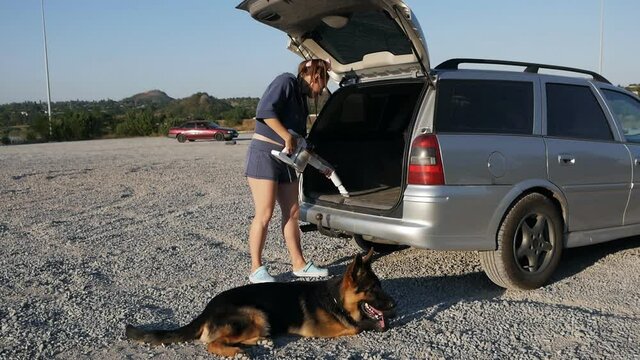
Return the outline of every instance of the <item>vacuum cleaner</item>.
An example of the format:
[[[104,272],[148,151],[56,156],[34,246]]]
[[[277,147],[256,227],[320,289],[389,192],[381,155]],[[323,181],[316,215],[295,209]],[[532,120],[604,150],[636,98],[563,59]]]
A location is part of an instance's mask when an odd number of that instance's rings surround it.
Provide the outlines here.
[[[297,142],[296,148],[290,155],[282,151],[274,150],[270,151],[272,155],[289,166],[295,169],[298,173],[302,173],[308,164],[315,168],[322,173],[329,174],[328,177],[343,197],[349,197],[349,194],[343,185],[334,168],[326,161],[312,151],[309,147],[306,139],[293,131],[289,130],[290,133],[296,138]]]

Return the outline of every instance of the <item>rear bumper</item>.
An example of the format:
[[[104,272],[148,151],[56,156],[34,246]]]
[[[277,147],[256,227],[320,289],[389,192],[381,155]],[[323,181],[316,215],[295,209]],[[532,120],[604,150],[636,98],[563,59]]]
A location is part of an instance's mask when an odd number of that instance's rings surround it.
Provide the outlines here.
[[[395,243],[420,248],[438,250],[459,250],[474,251],[495,250],[495,235],[496,219],[500,219],[501,203],[510,187],[496,186],[408,186],[404,194],[402,218],[394,218],[349,211],[302,202],[300,209],[300,220],[317,224],[316,215],[322,214],[321,226],[351,234],[368,235],[385,243]]]

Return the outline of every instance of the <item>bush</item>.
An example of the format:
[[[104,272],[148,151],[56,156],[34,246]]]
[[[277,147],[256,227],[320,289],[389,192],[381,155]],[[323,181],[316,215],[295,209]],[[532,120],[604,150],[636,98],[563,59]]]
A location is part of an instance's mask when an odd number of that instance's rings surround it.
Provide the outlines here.
[[[126,114],[124,121],[118,124],[115,129],[118,136],[148,136],[154,134],[156,127],[153,115],[150,111],[133,111]]]
[[[245,119],[254,116],[250,114],[250,113],[247,109],[239,108],[233,108],[233,109],[226,111],[222,114],[222,118],[223,118],[228,121],[232,121],[239,125],[240,123],[241,125],[242,119]]]
[[[220,125],[227,127],[231,127],[235,128],[241,126],[243,123],[243,119],[227,119],[225,120],[219,121]]]
[[[98,138],[102,136],[102,118],[91,113],[83,112],[68,112],[60,116],[58,116],[52,120],[52,139],[59,141],[84,140]],[[48,119],[37,119],[34,124],[34,132],[41,138],[47,140],[49,139]]]
[[[30,128],[26,130],[25,138],[28,143],[33,143],[39,141],[41,138],[39,134],[32,129]]]
[[[165,118],[160,124],[158,128],[158,131],[160,135],[167,135],[170,128],[176,126],[177,126],[185,122],[185,119],[181,118]]]
[[[36,133],[41,139],[48,140],[50,136],[49,129],[49,121],[47,116],[43,114],[37,114],[34,119],[32,127],[32,131]]]

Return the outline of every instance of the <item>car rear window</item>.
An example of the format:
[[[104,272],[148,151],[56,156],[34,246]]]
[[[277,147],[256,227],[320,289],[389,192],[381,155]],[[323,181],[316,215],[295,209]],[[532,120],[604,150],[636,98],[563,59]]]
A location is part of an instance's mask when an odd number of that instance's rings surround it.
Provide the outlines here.
[[[395,55],[412,54],[411,43],[394,21],[385,12],[372,12],[353,13],[346,26],[336,29],[322,23],[313,31],[307,35],[315,40],[319,45],[339,62],[345,64],[361,61],[366,54],[384,51],[388,51]]]
[[[532,134],[533,124],[533,82],[516,81],[478,80],[440,80],[438,86],[436,112],[434,127],[437,132],[468,133],[528,134]]]

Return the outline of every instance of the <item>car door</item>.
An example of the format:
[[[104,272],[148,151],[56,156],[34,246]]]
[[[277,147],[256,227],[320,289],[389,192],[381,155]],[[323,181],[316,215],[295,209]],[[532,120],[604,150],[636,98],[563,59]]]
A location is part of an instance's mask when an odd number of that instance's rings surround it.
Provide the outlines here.
[[[624,219],[624,225],[636,224],[640,224],[640,119],[640,99],[617,88],[601,88],[600,90],[607,103],[609,110],[616,121],[618,126],[622,131],[625,142],[631,154],[633,165],[633,180],[629,199]]]
[[[563,190],[567,201],[567,224],[569,231],[591,230],[623,225],[623,218],[628,198],[632,174],[631,158],[614,125],[605,114],[602,103],[593,87],[588,82],[578,79],[573,84],[569,80],[560,82],[551,76],[547,79],[543,78],[544,103],[543,110],[545,115],[543,125],[546,131],[547,163],[549,179]]]
[[[197,122],[196,125],[194,133],[194,138],[197,139],[203,139],[207,137],[208,127],[206,123],[204,122]]]
[[[182,126],[183,132],[182,132],[186,137],[188,139],[194,139],[195,133],[195,127],[196,127],[195,123],[191,122],[188,122],[183,125]]]

